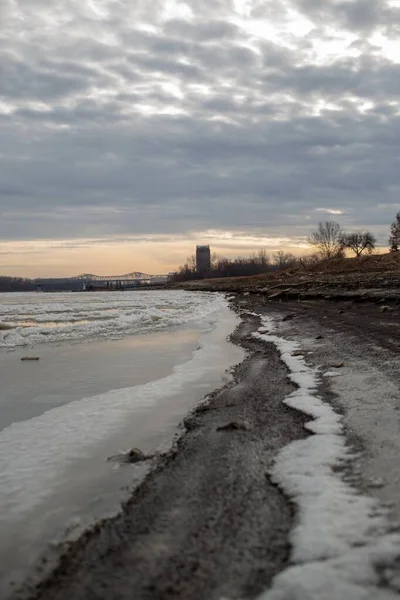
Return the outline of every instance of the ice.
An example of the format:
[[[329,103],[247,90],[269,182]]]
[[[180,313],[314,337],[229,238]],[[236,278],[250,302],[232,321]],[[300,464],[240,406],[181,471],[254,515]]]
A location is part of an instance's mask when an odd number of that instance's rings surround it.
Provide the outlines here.
[[[227,301],[220,295],[172,290],[164,291],[155,291],[43,294],[2,294],[2,301],[0,309],[0,348],[11,348],[48,342],[75,341],[96,338],[118,338],[131,334],[157,331],[187,323],[214,323],[220,304]]]
[[[34,508],[52,494],[58,475],[72,463],[85,457],[88,449],[99,446],[104,440],[116,434],[133,419],[139,407],[154,406],[155,411],[158,404],[167,398],[182,394],[191,385],[195,386],[206,385],[210,378],[216,377],[215,372],[230,367],[221,355],[226,339],[238,322],[237,317],[231,312],[225,299],[215,295],[213,300],[203,296],[206,305],[202,312],[199,301],[197,314],[192,319],[204,319],[204,315],[216,322],[216,327],[206,329],[199,342],[199,347],[188,361],[175,367],[171,375],[139,386],[120,389],[78,400],[50,410],[41,415],[27,421],[17,422],[0,432],[0,521],[9,521]],[[172,309],[177,319],[178,313],[177,307]]]
[[[308,365],[303,356],[292,356],[299,348],[299,344],[276,335],[276,327],[272,318],[263,317],[261,331],[254,334],[257,338],[275,344],[290,372],[290,379],[299,387],[284,400],[286,404],[313,418],[305,426],[316,435],[289,444],[278,454],[270,475],[286,494],[294,499],[298,507],[298,520],[291,534],[292,551],[290,560],[293,564],[274,579],[272,587],[260,597],[264,600],[364,600],[397,598],[399,589],[399,572],[394,562],[400,558],[400,536],[389,534],[385,511],[377,500],[362,494],[342,479],[340,472],[355,457],[347,447],[340,416],[318,396],[319,370]]]
[[[337,377],[341,376],[341,373],[339,372],[332,371],[328,371],[322,374],[324,375],[322,376],[327,377]]]
[[[353,549],[338,557],[322,563],[318,562],[312,562],[302,565],[289,567],[275,578],[272,589],[262,595],[259,600],[394,600],[399,598],[400,586],[399,578],[392,566],[398,557],[400,546],[400,535],[391,535],[377,541],[374,547],[368,546]]]

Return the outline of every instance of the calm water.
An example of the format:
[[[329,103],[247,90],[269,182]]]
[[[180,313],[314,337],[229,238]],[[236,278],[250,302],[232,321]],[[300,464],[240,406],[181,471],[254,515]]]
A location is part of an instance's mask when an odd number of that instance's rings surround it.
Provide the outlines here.
[[[195,403],[226,379],[226,369],[243,359],[243,352],[226,340],[238,322],[224,297],[219,295],[172,291],[70,294],[0,294],[0,598],[8,597],[8,580],[20,581],[36,563],[40,554],[49,552],[49,545],[63,539],[65,532],[80,531],[93,520],[116,511],[122,497],[146,472],[146,465],[120,467],[106,458],[135,446],[149,453],[168,446],[182,418]],[[39,362],[20,361],[22,356],[40,356]]]

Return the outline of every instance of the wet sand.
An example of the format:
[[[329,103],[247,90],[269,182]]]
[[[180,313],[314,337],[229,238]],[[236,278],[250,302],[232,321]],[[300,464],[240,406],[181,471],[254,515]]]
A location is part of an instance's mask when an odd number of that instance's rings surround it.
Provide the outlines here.
[[[191,599],[195,600],[252,599],[270,586],[273,576],[288,566],[290,559],[289,534],[296,521],[295,507],[268,478],[267,472],[280,449],[292,441],[306,437],[305,416],[281,403],[294,387],[274,345],[255,340],[251,334],[259,328],[260,320],[255,314],[272,314],[280,321],[289,314],[292,318],[283,324],[283,333],[301,342],[309,362],[328,371],[332,363],[344,362],[338,377],[324,378],[318,394],[343,414],[349,443],[360,452],[353,472],[347,474],[358,488],[391,504],[393,522],[400,516],[400,479],[396,470],[400,448],[400,419],[393,417],[400,408],[400,370],[397,357],[400,346],[400,309],[382,313],[376,303],[296,302],[267,303],[261,294],[248,297],[238,295],[232,304],[242,313],[243,321],[232,339],[248,351],[247,359],[236,368],[234,382],[215,392],[183,421],[186,431],[172,450],[160,458],[157,466],[134,493],[118,516],[100,523],[67,548],[56,569],[36,586],[22,590],[15,597],[33,600],[121,600],[134,598],[138,600]],[[233,422],[240,426],[232,431],[219,428]],[[376,485],[378,473],[383,481]]]

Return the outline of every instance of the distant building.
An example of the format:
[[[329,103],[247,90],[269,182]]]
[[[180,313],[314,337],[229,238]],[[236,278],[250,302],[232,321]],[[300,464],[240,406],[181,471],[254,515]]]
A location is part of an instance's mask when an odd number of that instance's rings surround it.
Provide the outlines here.
[[[196,270],[198,274],[205,274],[209,272],[211,268],[211,259],[210,246],[198,245],[196,248]]]

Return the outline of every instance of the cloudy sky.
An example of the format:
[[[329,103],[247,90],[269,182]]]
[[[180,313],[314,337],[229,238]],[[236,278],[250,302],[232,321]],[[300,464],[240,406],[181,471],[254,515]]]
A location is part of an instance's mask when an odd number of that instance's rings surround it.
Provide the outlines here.
[[[31,276],[96,272],[105,274],[132,271],[167,272],[183,261],[196,243],[209,243],[221,254],[246,254],[258,248],[302,250],[307,235],[320,220],[335,219],[348,229],[370,228],[384,246],[389,226],[400,206],[400,0],[0,0],[0,273]]]

